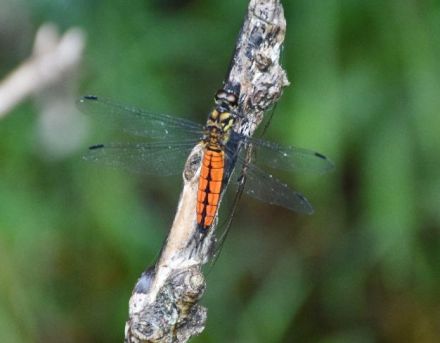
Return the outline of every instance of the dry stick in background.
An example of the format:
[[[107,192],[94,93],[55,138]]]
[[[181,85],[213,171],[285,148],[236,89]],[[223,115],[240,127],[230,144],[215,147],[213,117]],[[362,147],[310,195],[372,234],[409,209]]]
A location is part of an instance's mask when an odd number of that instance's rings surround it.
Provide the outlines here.
[[[58,83],[69,74],[76,70],[81,60],[85,44],[85,39],[84,34],[79,28],[73,28],[69,30],[61,37],[53,24],[45,24],[38,29],[34,44],[34,50],[32,56],[25,61],[7,76],[4,80],[0,80],[0,118],[5,115],[21,102],[31,95],[38,93],[51,86]]]
[[[187,342],[189,338],[202,332],[207,318],[207,309],[197,304],[205,289],[205,283],[201,268],[210,258],[216,240],[214,234],[217,220],[202,239],[197,229],[196,220],[196,206],[198,182],[200,171],[200,162],[204,149],[198,144],[190,155],[183,172],[184,184],[174,221],[158,261],[155,266],[145,271],[137,282],[129,303],[129,319],[126,324],[125,333],[125,342]],[[250,0],[248,11],[238,38],[230,70],[223,86],[227,89],[240,89],[239,108],[240,116],[234,126],[234,130],[245,135],[252,135],[262,120],[264,112],[280,98],[283,88],[289,84],[285,72],[281,67],[279,61],[286,25],[282,6],[279,0]]]

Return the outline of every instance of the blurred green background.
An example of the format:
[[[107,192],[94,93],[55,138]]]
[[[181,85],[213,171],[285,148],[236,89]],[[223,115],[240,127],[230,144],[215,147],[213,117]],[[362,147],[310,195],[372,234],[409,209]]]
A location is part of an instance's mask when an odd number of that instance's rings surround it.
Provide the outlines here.
[[[206,331],[191,342],[320,342],[325,343],[414,342],[440,342],[440,101],[440,2],[435,0],[337,1],[284,0],[288,29],[283,59],[291,84],[278,104],[267,137],[278,142],[317,150],[329,156],[336,163],[336,171],[325,176],[279,175],[312,200],[317,212],[312,216],[302,216],[245,197],[218,261],[208,276],[208,288],[202,303],[209,309]],[[155,260],[172,221],[180,190],[180,178],[155,178],[118,171],[81,160],[88,145],[115,140],[115,132],[77,112],[72,112],[78,129],[66,124],[57,129],[62,139],[51,137],[49,120],[40,107],[37,98],[22,103],[0,121],[0,342],[122,342],[130,292],[141,272]],[[56,98],[59,93],[72,105],[75,96],[91,92],[153,111],[183,115],[202,123],[224,76],[248,1],[178,0],[84,1],[0,1],[0,81],[30,55],[36,30],[45,22],[54,22],[62,32],[73,26],[82,28],[88,38],[82,67],[61,87],[47,90],[42,96]],[[73,139],[68,149],[62,144]]]

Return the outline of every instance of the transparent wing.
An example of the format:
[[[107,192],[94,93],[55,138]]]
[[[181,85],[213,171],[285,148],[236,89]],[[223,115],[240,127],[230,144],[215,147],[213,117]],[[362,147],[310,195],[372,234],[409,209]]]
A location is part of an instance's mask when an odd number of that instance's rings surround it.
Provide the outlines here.
[[[334,169],[333,163],[325,156],[317,152],[312,151],[291,146],[283,146],[270,142],[264,140],[241,136],[239,138],[252,145],[255,152],[255,159],[256,163],[265,165],[273,169],[301,171],[302,172],[307,172],[324,173]]]
[[[136,135],[163,139],[175,138],[185,136],[201,137],[203,126],[189,120],[173,117],[168,115],[151,113],[141,110],[137,108],[114,103],[107,99],[95,96],[83,96],[77,102],[78,108],[84,113],[94,117],[103,122],[110,123],[126,132]]]
[[[198,142],[182,142],[177,142],[131,143],[123,143],[99,144],[90,147],[84,158],[86,160],[103,163],[111,167],[120,168],[131,171],[153,175],[167,176],[182,173],[185,161],[191,150]]]
[[[249,164],[245,173],[246,178],[244,190],[246,194],[259,200],[283,207],[293,211],[309,214],[312,214],[314,210],[312,206],[306,198],[301,194],[293,190],[272,175],[263,171],[253,164]]]
[[[256,139],[238,134],[234,132],[231,136],[231,144],[226,148],[228,157],[230,155],[233,164],[235,155],[237,158],[237,165],[234,177],[243,173],[246,177],[244,192],[248,195],[262,201],[284,207],[290,210],[309,214],[313,213],[313,208],[307,199],[300,193],[293,190],[272,175],[265,172],[253,163],[254,160],[275,169],[306,171],[311,171],[321,173],[329,171],[334,168],[333,163],[323,155],[319,153],[303,149],[292,147],[286,147],[260,139]]]

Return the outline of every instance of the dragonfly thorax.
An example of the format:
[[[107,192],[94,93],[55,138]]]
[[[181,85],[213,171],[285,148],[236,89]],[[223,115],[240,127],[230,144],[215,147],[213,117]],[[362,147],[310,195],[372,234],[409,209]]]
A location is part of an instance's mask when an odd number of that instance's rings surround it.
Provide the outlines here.
[[[220,112],[215,108],[210,114],[207,121],[206,130],[206,138],[205,140],[210,148],[218,150],[222,148],[227,142],[229,138],[231,130],[233,126],[235,121],[235,117],[229,112]]]
[[[215,94],[215,106],[208,118],[206,126],[206,136],[205,141],[211,149],[217,150],[222,149],[229,139],[230,132],[235,122],[235,115],[237,104],[237,96],[233,93],[232,93],[222,89]]]

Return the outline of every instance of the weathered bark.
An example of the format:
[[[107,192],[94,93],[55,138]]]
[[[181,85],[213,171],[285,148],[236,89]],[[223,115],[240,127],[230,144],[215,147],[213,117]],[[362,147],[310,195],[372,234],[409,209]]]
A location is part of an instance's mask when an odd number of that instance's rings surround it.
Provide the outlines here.
[[[156,265],[143,273],[133,291],[129,304],[129,319],[126,324],[125,335],[125,342],[187,342],[189,338],[202,332],[207,318],[207,309],[197,304],[206,287],[201,268],[211,257],[216,242],[215,233],[216,221],[205,237],[197,231],[196,218],[196,204],[200,161],[203,152],[201,146],[196,146],[189,157],[183,172],[184,187],[181,194],[175,219]],[[240,117],[233,130],[245,135],[252,135],[262,120],[264,112],[278,100],[284,87],[288,85],[286,74],[279,61],[286,25],[282,7],[279,0],[251,0],[248,9],[243,26],[239,35],[228,75],[224,83],[225,88],[240,89],[239,106]]]

